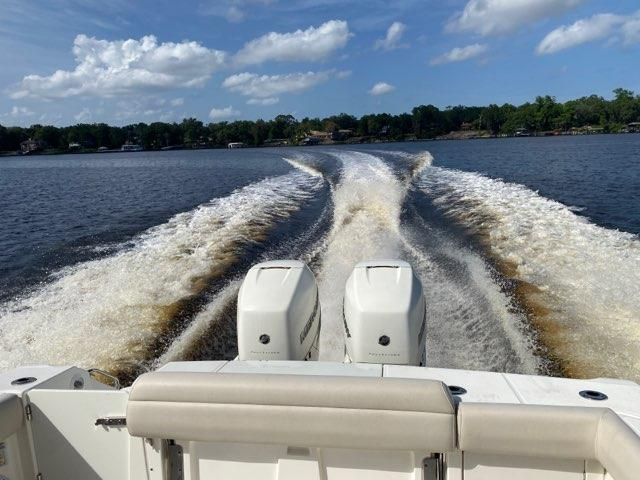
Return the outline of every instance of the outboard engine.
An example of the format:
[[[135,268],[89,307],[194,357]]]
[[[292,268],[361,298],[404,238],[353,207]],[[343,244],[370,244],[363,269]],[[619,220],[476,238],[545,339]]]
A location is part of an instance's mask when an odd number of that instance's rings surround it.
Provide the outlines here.
[[[318,355],[318,346],[320,326],[320,310],[317,283],[313,274],[303,262],[290,260],[263,262],[252,267],[247,274],[238,294],[237,325],[239,360],[316,360]]]
[[[344,318],[347,356],[352,362],[412,365],[425,365],[425,349],[424,338],[426,323],[426,305],[421,283],[407,262],[394,260],[364,262],[357,264],[347,281],[344,300]]]

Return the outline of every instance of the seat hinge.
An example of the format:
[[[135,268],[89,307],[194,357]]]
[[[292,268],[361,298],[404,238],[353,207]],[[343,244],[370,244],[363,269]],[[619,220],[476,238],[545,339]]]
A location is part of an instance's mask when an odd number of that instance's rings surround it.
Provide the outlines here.
[[[183,463],[183,450],[181,446],[176,444],[173,440],[169,440],[167,447],[167,453],[169,474],[168,477],[169,480],[184,480]]]
[[[30,404],[27,404],[25,407],[25,416],[28,421],[31,421],[33,417],[32,410],[32,408]]]

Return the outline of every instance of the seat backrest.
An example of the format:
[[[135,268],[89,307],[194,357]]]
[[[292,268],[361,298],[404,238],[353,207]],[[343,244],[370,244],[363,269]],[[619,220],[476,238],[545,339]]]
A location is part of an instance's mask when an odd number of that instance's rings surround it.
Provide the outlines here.
[[[23,423],[23,413],[22,404],[18,396],[12,394],[0,393],[0,441],[4,440],[18,431]]]
[[[550,406],[511,404],[494,404],[462,403],[458,410],[458,429],[459,447],[463,452],[497,455],[569,459],[598,460],[616,480],[628,480],[637,479],[637,474],[640,470],[640,439],[632,429],[610,409],[602,408]]]
[[[455,450],[455,407],[446,386],[441,381],[391,378],[234,374],[156,372],[141,376],[132,387],[127,408],[127,426],[132,436],[207,442],[252,443],[322,447],[443,452]]]

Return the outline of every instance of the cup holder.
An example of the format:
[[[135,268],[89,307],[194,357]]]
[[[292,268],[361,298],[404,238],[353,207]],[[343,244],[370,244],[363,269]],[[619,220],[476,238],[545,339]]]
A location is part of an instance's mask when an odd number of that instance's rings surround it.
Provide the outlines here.
[[[23,377],[16,379],[11,382],[11,385],[23,385],[35,382],[37,379],[34,377]]]
[[[601,392],[593,390],[584,390],[579,392],[580,396],[586,399],[597,401],[603,401],[608,399],[607,395]]]
[[[463,395],[467,393],[466,389],[462,387],[454,385],[450,385],[449,384],[448,389],[452,396],[453,395]]]

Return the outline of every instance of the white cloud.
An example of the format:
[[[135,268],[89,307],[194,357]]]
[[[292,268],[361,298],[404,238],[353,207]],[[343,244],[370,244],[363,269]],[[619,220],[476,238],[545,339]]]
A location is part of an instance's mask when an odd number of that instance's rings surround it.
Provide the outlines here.
[[[623,39],[625,45],[630,45],[640,43],[640,12],[636,12],[636,13],[626,20],[622,27],[622,31]]]
[[[15,98],[29,97],[52,98],[61,98],[80,95],[106,97],[143,92],[154,89],[202,86],[211,76],[214,71],[223,65],[225,58],[224,52],[209,49],[196,42],[166,43],[158,44],[156,37],[149,35],[137,40],[133,39],[113,41],[101,40],[83,35],[75,37],[73,50],[77,64],[76,68],[71,71],[59,70],[49,76],[29,75],[25,76],[11,96]]]
[[[86,122],[90,120],[92,116],[90,109],[85,107],[78,114],[74,115],[75,120],[79,122]]]
[[[200,14],[217,16],[225,18],[228,22],[237,23],[243,21],[246,17],[246,8],[253,4],[269,5],[273,0],[214,0],[208,5],[200,6]]]
[[[235,56],[235,62],[240,65],[260,64],[266,61],[317,61],[325,59],[333,52],[346,46],[348,40],[351,35],[346,21],[336,20],[331,20],[317,27],[310,27],[305,30],[299,30],[289,33],[282,33],[272,32],[246,43],[242,49]]]
[[[581,4],[585,0],[469,0],[464,9],[453,17],[446,26],[446,30],[450,32],[471,32],[480,34],[484,36],[510,33],[522,26],[534,23],[543,19],[559,15]]]
[[[630,15],[619,15],[607,13],[597,14],[591,17],[579,20],[572,24],[559,27],[547,34],[535,49],[538,55],[551,54],[597,40],[610,39],[615,42],[621,40],[624,45],[630,45],[640,42],[640,11]]]
[[[209,118],[216,121],[221,120],[236,118],[241,115],[241,111],[235,110],[232,106],[228,106],[223,108],[212,108],[209,113]]]
[[[436,65],[455,62],[459,62],[478,57],[487,51],[488,47],[486,45],[477,43],[463,47],[457,47],[431,60],[431,65]]]
[[[28,108],[26,107],[17,106],[13,106],[11,110],[8,115],[14,118],[27,117],[33,116],[34,112]]]
[[[385,38],[378,39],[373,47],[377,50],[381,49],[384,50],[392,50],[401,47],[400,43],[403,35],[406,30],[406,25],[400,22],[396,21],[391,24],[387,31]]]
[[[184,98],[179,97],[181,98],[176,98],[171,100],[170,103],[170,105],[175,107],[178,106],[182,106],[184,103]]]
[[[278,97],[269,97],[267,98],[261,99],[257,98],[253,98],[249,99],[246,103],[250,105],[253,105],[268,106],[276,104],[280,101]]]
[[[395,87],[387,83],[383,82],[378,82],[380,83],[376,83],[369,91],[369,94],[374,96],[378,96],[386,94],[391,92],[396,89],[395,88]]]
[[[260,99],[272,98],[285,93],[297,93],[311,88],[326,81],[330,78],[330,72],[315,72],[297,73],[278,75],[258,75],[254,73],[245,72],[230,76],[224,80],[222,86],[227,89],[245,96]]]
[[[344,79],[348,78],[352,75],[352,71],[350,70],[341,70],[343,71],[338,71],[336,74],[336,78],[340,79]]]

